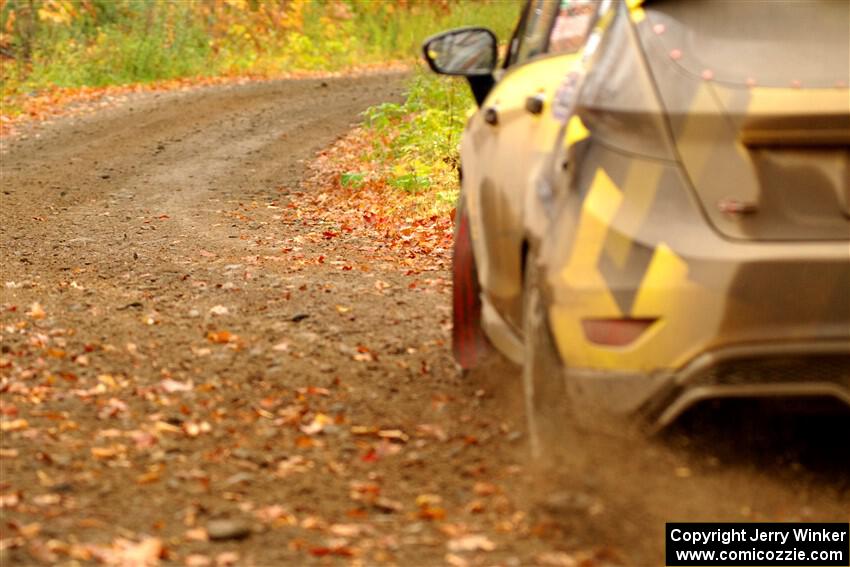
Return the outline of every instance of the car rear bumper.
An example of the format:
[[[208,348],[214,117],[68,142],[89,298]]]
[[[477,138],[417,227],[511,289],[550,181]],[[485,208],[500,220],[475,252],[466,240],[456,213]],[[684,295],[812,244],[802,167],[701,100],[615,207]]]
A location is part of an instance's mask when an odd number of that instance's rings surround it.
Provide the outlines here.
[[[571,368],[565,371],[572,402],[578,411],[601,408],[608,414],[634,419],[654,431],[667,427],[690,408],[705,400],[731,398],[831,398],[845,404],[850,410],[850,341],[802,341],[735,345],[701,354],[679,370],[650,373],[625,373],[613,371],[584,370]]]

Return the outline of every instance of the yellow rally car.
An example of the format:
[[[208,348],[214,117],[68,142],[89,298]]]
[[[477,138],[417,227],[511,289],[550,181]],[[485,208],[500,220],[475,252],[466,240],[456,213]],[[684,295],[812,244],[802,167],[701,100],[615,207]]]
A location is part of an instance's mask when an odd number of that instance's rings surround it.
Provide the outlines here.
[[[529,0],[524,9],[502,65],[498,65],[496,37],[483,27],[452,30],[428,39],[424,55],[435,72],[467,77],[480,108],[470,118],[461,144],[462,187],[457,219],[454,270],[454,347],[461,367],[474,368],[489,343],[522,367],[532,444],[539,451],[545,423],[594,409],[642,418],[654,427],[665,427],[690,406],[711,398],[778,396],[833,398],[850,403],[850,3],[822,0],[770,2]]]

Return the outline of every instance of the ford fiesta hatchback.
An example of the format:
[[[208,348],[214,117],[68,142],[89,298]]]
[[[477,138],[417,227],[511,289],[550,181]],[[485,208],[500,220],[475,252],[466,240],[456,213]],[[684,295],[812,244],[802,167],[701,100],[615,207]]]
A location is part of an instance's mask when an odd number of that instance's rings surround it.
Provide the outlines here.
[[[473,368],[490,344],[522,367],[533,446],[540,450],[546,424],[597,410],[637,418],[657,428],[665,426],[692,405],[706,399],[736,397],[830,397],[850,404],[850,9],[850,3],[819,0],[772,2],[532,0],[526,4],[502,65],[497,64],[497,41],[487,29],[469,28],[445,32],[425,42],[425,57],[436,72],[467,76],[479,106],[468,122],[461,146],[462,187],[457,219],[454,270],[454,350],[462,368]]]

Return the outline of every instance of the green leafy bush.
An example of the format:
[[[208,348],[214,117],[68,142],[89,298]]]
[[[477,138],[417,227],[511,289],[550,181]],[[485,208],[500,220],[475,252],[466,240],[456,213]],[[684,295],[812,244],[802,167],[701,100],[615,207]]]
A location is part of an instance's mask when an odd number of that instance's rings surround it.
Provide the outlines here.
[[[389,185],[408,192],[423,192],[423,202],[439,211],[454,203],[457,196],[458,159],[457,154],[460,137],[469,111],[475,107],[466,80],[438,76],[420,68],[410,81],[404,103],[385,103],[369,108],[364,114],[364,127],[371,133],[372,145],[371,151],[363,160],[385,164],[383,175]]]

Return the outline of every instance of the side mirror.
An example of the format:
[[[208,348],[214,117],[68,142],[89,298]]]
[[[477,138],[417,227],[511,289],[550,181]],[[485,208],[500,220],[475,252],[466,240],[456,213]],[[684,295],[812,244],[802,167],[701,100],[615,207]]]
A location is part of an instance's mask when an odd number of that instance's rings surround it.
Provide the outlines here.
[[[497,40],[494,34],[486,28],[469,27],[455,29],[433,36],[425,41],[423,47],[424,57],[433,71],[440,74],[470,77],[474,77],[491,75],[497,64]]]
[[[468,27],[447,31],[428,38],[423,45],[424,57],[433,71],[440,74],[466,77],[476,101],[480,107],[495,83],[493,72],[496,68],[498,60],[497,39],[489,29],[477,27]]]

